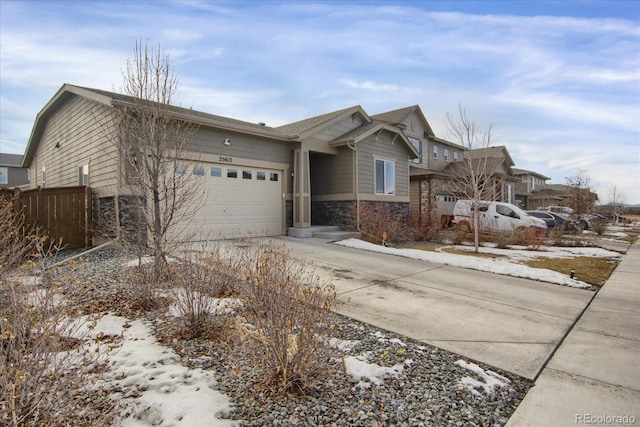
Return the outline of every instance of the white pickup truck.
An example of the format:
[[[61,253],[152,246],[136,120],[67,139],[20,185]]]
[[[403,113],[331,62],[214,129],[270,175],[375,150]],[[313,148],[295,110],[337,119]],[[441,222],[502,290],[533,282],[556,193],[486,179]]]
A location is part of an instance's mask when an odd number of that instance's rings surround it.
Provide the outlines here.
[[[546,224],[543,220],[531,216],[516,206],[505,202],[484,201],[480,201],[478,210],[480,215],[479,219],[480,223],[480,231],[485,233],[494,232],[516,230],[520,230],[531,227],[535,227],[540,234],[544,234],[547,228]],[[458,200],[454,208],[454,216],[453,223],[459,228],[469,231],[473,230],[473,212],[475,208],[474,204],[472,200]]]

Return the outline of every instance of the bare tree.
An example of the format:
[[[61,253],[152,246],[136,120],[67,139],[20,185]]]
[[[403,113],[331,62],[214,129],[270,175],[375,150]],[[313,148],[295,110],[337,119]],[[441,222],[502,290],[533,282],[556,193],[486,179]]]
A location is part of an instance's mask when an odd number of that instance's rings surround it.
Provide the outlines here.
[[[123,91],[126,96],[119,104],[119,123],[117,141],[119,155],[125,169],[126,182],[131,192],[140,202],[139,229],[146,229],[147,235],[141,238],[149,241],[154,259],[154,270],[156,279],[166,265],[166,255],[171,246],[174,226],[191,217],[200,206],[202,187],[200,180],[187,171],[186,165],[198,161],[188,149],[198,126],[186,119],[182,109],[172,106],[178,85],[178,79],[170,64],[169,58],[159,46],[155,49],[137,41],[133,60],[128,60],[126,69],[123,73]]]
[[[579,170],[577,174],[570,177],[566,177],[566,184],[569,188],[567,197],[564,202],[564,205],[572,209],[573,209],[573,215],[579,218],[589,214],[597,200],[597,195],[592,192],[591,181],[587,170]]]
[[[622,207],[626,201],[625,195],[618,190],[617,186],[614,185],[611,189],[609,193],[609,204],[611,208],[611,214],[614,215],[614,220],[616,221],[621,212]]]
[[[502,160],[490,155],[487,149],[491,146],[492,126],[485,130],[479,128],[473,120],[469,118],[465,109],[460,105],[456,116],[447,112],[447,126],[451,140],[466,149],[459,161],[450,165],[449,169],[453,187],[453,192],[460,198],[473,200],[473,228],[475,251],[478,252],[480,223],[479,211],[480,201],[485,200],[491,200],[496,197],[497,190],[502,184],[502,180],[496,174],[497,167]]]

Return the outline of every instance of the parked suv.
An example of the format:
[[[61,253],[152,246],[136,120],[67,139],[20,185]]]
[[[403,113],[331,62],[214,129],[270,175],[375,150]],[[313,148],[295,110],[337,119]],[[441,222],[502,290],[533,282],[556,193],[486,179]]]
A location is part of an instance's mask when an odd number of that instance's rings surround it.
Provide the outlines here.
[[[541,219],[530,216],[515,205],[503,202],[485,201],[480,201],[478,209],[480,213],[480,232],[488,232],[505,231],[522,229],[533,227],[541,234],[545,233],[547,229],[546,223]],[[473,200],[458,200],[454,208],[454,216],[453,223],[459,227],[470,231],[473,227],[473,212],[475,208]]]

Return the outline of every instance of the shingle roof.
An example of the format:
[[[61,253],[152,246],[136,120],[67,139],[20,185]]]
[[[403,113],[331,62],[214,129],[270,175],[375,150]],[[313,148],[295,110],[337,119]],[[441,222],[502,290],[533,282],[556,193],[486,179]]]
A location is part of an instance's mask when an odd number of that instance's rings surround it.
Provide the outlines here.
[[[189,108],[180,107],[172,105],[168,107],[171,112],[185,116],[188,118],[197,119],[213,124],[224,124],[241,129],[268,134],[278,138],[286,138],[286,134],[271,127],[257,123],[248,122],[217,115],[207,113]],[[121,103],[130,103],[137,102],[136,98],[126,95],[114,92],[106,91],[87,87],[75,86],[76,87],[102,95]]]
[[[374,119],[382,121],[393,124],[401,123],[407,116],[418,108],[418,105],[412,105],[414,106],[405,107],[398,109],[390,111],[377,114],[370,116]]]
[[[21,155],[16,154],[0,153],[0,166],[4,166],[21,167],[22,160],[23,156]]]
[[[534,171],[532,171],[516,168],[512,168],[514,175],[533,175],[541,178],[546,180],[551,179],[551,178]]]
[[[300,135],[332,120],[352,110],[354,112],[363,110],[360,106],[353,106],[347,108],[312,117],[274,128],[283,134],[296,135]]]

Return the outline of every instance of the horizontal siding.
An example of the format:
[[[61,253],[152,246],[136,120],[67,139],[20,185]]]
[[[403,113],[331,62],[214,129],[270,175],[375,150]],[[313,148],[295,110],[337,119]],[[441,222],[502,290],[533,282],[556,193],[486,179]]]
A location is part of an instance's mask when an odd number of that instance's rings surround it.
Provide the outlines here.
[[[410,182],[410,215],[412,219],[416,220],[420,218],[420,185],[420,181],[415,180]]]
[[[396,196],[405,197],[409,197],[409,167],[408,154],[402,142],[397,140],[392,144],[393,137],[394,135],[388,132],[383,132],[378,135],[376,134],[370,136],[357,144],[358,156],[359,193],[371,194],[375,194],[374,179],[374,158],[395,161],[395,174]]]
[[[310,158],[311,166],[311,188],[312,196],[348,193],[353,193],[353,162],[352,151],[346,147],[339,147],[337,155],[311,154]]]
[[[350,116],[324,129],[320,132],[314,135],[314,138],[320,139],[326,141],[331,141],[337,139],[360,126],[364,123],[363,119],[358,116]]]
[[[89,185],[93,187],[98,194],[109,187],[115,188],[117,181],[117,151],[115,143],[104,124],[108,122],[109,108],[82,97],[74,96],[53,114],[46,123],[30,169],[31,177],[31,187],[42,186],[42,167],[46,170],[46,187],[65,187],[78,185],[78,167],[89,164]]]
[[[193,137],[192,144],[190,150],[203,153],[222,156],[235,157],[260,160],[283,163],[290,163],[291,147],[289,142],[280,141],[276,141],[249,135],[206,127],[200,127]],[[225,138],[230,140],[230,145],[224,145]]]

